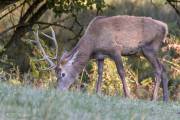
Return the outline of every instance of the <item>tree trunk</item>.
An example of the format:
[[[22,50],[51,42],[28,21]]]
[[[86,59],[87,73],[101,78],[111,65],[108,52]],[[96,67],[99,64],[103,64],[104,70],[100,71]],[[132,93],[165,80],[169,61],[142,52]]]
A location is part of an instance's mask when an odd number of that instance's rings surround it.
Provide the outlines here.
[[[30,57],[29,57],[32,50],[30,48],[25,42],[23,42],[21,38],[29,31],[30,31],[33,25],[33,23],[37,21],[47,9],[47,7],[46,3],[43,3],[43,5],[40,1],[39,4],[38,4],[32,8],[31,6],[20,20],[19,23],[20,25],[23,24],[25,24],[24,25],[17,27],[14,33],[9,41],[5,46],[5,50],[7,50],[2,54],[6,54],[7,55],[9,60],[19,67],[21,73],[27,72],[29,70],[30,64]],[[33,15],[32,14],[33,11],[36,11]],[[39,7],[37,6],[42,5]],[[39,10],[36,10],[37,9]],[[29,12],[30,11],[32,12]]]

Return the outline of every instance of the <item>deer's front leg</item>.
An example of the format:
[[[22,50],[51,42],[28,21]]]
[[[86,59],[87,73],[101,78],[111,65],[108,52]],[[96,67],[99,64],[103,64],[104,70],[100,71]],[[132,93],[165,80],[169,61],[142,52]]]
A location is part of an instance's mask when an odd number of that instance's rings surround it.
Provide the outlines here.
[[[130,98],[131,96],[130,97],[130,92],[129,92],[125,78],[125,71],[123,65],[122,58],[121,60],[121,55],[117,54],[113,56],[117,69],[117,71],[121,79],[123,87],[123,89],[125,97],[126,97]]]
[[[101,87],[102,79],[103,72],[104,58],[100,58],[102,59],[97,59],[98,69],[98,79],[96,85],[96,93],[100,93],[101,89],[100,91]]]

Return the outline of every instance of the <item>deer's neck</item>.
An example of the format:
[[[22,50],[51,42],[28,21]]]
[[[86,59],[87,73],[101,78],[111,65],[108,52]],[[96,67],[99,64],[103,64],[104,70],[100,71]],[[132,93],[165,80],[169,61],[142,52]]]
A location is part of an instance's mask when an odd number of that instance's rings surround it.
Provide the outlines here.
[[[90,58],[91,54],[93,50],[93,44],[91,43],[92,41],[88,39],[88,37],[83,36],[80,40],[75,47],[72,52],[75,54],[77,51],[78,53],[76,58],[75,58],[73,66],[76,73],[76,74],[80,74],[78,73],[82,72],[83,68],[85,67],[87,63]]]

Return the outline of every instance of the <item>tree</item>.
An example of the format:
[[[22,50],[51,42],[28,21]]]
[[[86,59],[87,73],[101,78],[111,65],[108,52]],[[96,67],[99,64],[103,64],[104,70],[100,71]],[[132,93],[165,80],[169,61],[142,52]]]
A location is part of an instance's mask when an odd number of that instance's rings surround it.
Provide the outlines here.
[[[7,0],[9,1],[0,2],[1,5],[0,8],[2,14],[0,18],[0,20],[4,19],[7,16],[15,11],[19,10],[20,14],[19,19],[17,24],[13,23],[12,27],[8,28],[0,34],[0,36],[1,36],[8,33],[8,32],[12,32],[13,33],[10,37],[5,43],[3,47],[3,49],[0,53],[1,56],[6,55],[7,55],[9,60],[19,67],[21,72],[27,72],[29,68],[29,58],[31,51],[31,47],[26,44],[27,43],[22,40],[22,38],[28,32],[32,31],[32,27],[36,24],[41,24],[49,26],[50,25],[54,25],[68,29],[72,31],[72,27],[67,27],[60,24],[54,23],[47,23],[39,21],[40,17],[49,9],[53,9],[57,17],[61,17],[62,14],[71,14],[71,16],[75,18],[74,21],[80,25],[80,24],[77,19],[77,16],[78,12],[89,9],[93,9],[93,5],[95,5],[98,15],[98,12],[102,11],[102,8],[105,7],[105,2],[102,0],[42,0]]]
[[[61,25],[62,24],[58,22],[52,23],[47,23],[40,21],[39,20],[44,13],[49,9],[52,9],[57,17],[61,17],[64,14],[69,14],[74,18],[74,22],[78,24],[82,29],[81,29],[78,34],[77,32],[74,39],[78,38],[83,29],[83,27],[79,22],[77,18],[77,14],[82,11],[91,9],[95,8],[96,10],[96,14],[97,14],[102,11],[103,8],[107,6],[104,1],[105,0],[8,0],[4,1],[0,1],[0,13],[1,11],[0,21],[4,19],[16,11],[17,11],[21,14],[18,17],[18,21],[17,23],[13,22],[11,27],[7,29],[0,33],[0,37],[1,41],[5,41],[3,45],[3,49],[0,53],[1,57],[5,55],[7,55],[9,60],[20,68],[21,72],[25,72],[28,71],[29,67],[29,57],[31,53],[31,46],[27,45],[22,39],[22,37],[24,37],[26,33],[32,31],[32,27],[36,24],[40,25],[44,25],[48,26],[53,25],[58,26],[62,28],[67,29],[73,32],[72,27],[73,29],[73,26],[69,27]],[[167,3],[172,6],[178,15],[180,15],[180,12],[178,7],[179,3],[179,0],[166,0]],[[12,33],[9,39],[5,40],[6,38],[2,36],[5,35],[10,32],[11,33]]]
[[[180,5],[180,1],[178,0],[166,0],[169,5],[173,7],[173,8],[180,17],[180,9],[178,5]]]

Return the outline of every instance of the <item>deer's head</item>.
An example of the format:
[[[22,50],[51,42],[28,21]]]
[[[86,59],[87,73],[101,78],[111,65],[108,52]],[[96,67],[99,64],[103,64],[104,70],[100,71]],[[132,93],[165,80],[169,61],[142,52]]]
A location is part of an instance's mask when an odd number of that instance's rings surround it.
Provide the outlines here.
[[[70,86],[75,80],[77,75],[74,66],[73,66],[75,58],[77,57],[78,51],[73,54],[69,54],[68,52],[64,52],[61,57],[62,58],[58,59],[58,45],[56,39],[54,30],[50,26],[51,30],[52,36],[50,36],[42,32],[40,33],[43,35],[47,37],[52,40],[53,40],[54,43],[56,48],[56,52],[54,57],[49,57],[51,56],[47,55],[43,47],[40,42],[38,31],[34,32],[35,37],[36,41],[35,41],[40,49],[43,56],[43,59],[40,60],[46,60],[49,64],[51,66],[43,70],[55,70],[56,75],[58,83],[58,90],[59,88],[62,92],[63,91],[67,90]],[[56,65],[53,60],[54,60],[58,63]]]
[[[75,80],[77,76],[77,72],[74,66],[74,62],[77,56],[78,52],[77,50],[77,52],[71,55],[66,52],[65,51],[59,60],[57,65],[55,69],[57,77],[58,83],[58,87],[60,90],[64,90],[63,91],[68,89],[72,83],[74,83]]]

